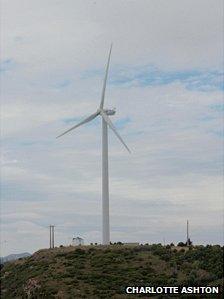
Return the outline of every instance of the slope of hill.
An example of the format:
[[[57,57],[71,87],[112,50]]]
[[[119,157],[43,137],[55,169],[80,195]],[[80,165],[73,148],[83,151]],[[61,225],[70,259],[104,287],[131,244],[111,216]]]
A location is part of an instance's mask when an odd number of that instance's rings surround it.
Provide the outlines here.
[[[26,252],[25,253],[13,254],[7,255],[9,256],[0,257],[0,260],[1,264],[2,264],[9,261],[17,260],[17,259],[31,256],[31,254]]]
[[[93,246],[71,247],[73,246],[41,250],[35,253],[30,257],[22,259],[12,262],[6,263],[1,271],[2,276],[1,293],[1,299],[32,298],[72,298],[88,298],[92,299],[96,298],[138,298],[139,295],[125,295],[125,286],[165,286],[198,285],[202,286],[215,285],[221,285],[223,275],[222,270],[222,256],[223,248],[219,246],[202,246],[194,247],[189,250],[177,250],[159,245],[144,245],[133,247],[112,245],[110,246]],[[153,298],[173,298],[167,296],[165,297],[159,296]],[[141,295],[143,299],[150,296]],[[180,298],[197,298],[188,296]],[[213,298],[211,294],[207,298]]]

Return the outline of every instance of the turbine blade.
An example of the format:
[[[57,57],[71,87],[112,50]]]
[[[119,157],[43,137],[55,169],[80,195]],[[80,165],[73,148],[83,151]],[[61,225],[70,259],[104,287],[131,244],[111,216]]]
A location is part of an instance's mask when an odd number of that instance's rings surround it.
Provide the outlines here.
[[[104,101],[105,95],[106,85],[108,74],[110,59],[112,48],[112,43],[110,49],[107,63],[105,76],[104,79],[102,94],[101,99],[100,108],[102,109],[104,105]]]
[[[92,120],[97,116],[99,115],[99,111],[96,112],[88,117],[86,118],[82,121],[76,125],[67,130],[63,133],[56,137],[57,138],[58,138],[64,135],[74,129]]]
[[[100,112],[100,114],[106,122],[108,125],[118,138],[128,151],[130,154],[131,152],[130,150],[121,137],[118,132],[117,132],[115,127],[108,116],[107,115],[102,109]]]

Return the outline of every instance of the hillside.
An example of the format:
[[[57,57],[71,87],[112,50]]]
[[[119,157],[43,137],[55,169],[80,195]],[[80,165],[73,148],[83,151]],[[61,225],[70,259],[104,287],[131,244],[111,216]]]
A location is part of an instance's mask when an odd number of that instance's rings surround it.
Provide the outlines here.
[[[31,254],[26,252],[25,253],[13,254],[7,255],[9,256],[0,257],[0,260],[1,264],[5,263],[9,261],[17,260],[17,259],[26,257],[31,256]]]
[[[1,271],[2,279],[1,289],[2,299],[31,298],[72,298],[88,298],[92,299],[97,298],[142,298],[149,298],[149,296],[143,295],[126,295],[124,290],[126,286],[138,285],[141,286],[148,285],[152,286],[199,285],[220,285],[223,277],[222,268],[222,255],[223,249],[219,246],[202,246],[194,247],[189,250],[177,250],[168,246],[164,247],[160,245],[144,245],[133,247],[118,245],[102,246],[63,247],[52,249],[47,249],[41,250],[35,253],[30,257],[11,262],[6,263]],[[163,297],[161,295],[152,298],[173,298],[168,296]],[[196,296],[184,296],[180,298],[196,298]],[[212,298],[211,293],[207,298]]]

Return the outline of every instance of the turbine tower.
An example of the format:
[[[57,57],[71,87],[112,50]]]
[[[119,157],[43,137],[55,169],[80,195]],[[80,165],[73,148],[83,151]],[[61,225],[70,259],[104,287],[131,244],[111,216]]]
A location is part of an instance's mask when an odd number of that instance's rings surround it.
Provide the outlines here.
[[[105,93],[109,67],[110,60],[112,48],[112,43],[111,45],[109,55],[107,63],[102,92],[100,105],[96,112],[92,114],[79,123],[67,130],[63,133],[56,137],[58,138],[86,123],[91,121],[98,116],[102,116],[102,245],[110,245],[110,232],[109,211],[109,187],[108,164],[108,125],[115,134],[127,150],[130,152],[130,150],[121,137],[114,126],[109,117],[111,115],[115,115],[115,109],[105,109],[104,106]]]

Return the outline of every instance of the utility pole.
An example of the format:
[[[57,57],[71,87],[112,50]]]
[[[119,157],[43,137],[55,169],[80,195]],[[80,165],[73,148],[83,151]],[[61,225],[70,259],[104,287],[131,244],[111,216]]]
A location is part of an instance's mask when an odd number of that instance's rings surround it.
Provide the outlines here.
[[[54,225],[52,225],[52,248],[54,248]]]
[[[52,242],[51,228],[52,226],[51,225],[49,226],[50,230],[50,239],[49,248],[51,248]]]
[[[54,248],[54,227],[56,226],[53,225],[51,225],[49,226],[50,230],[50,249],[53,248]]]

